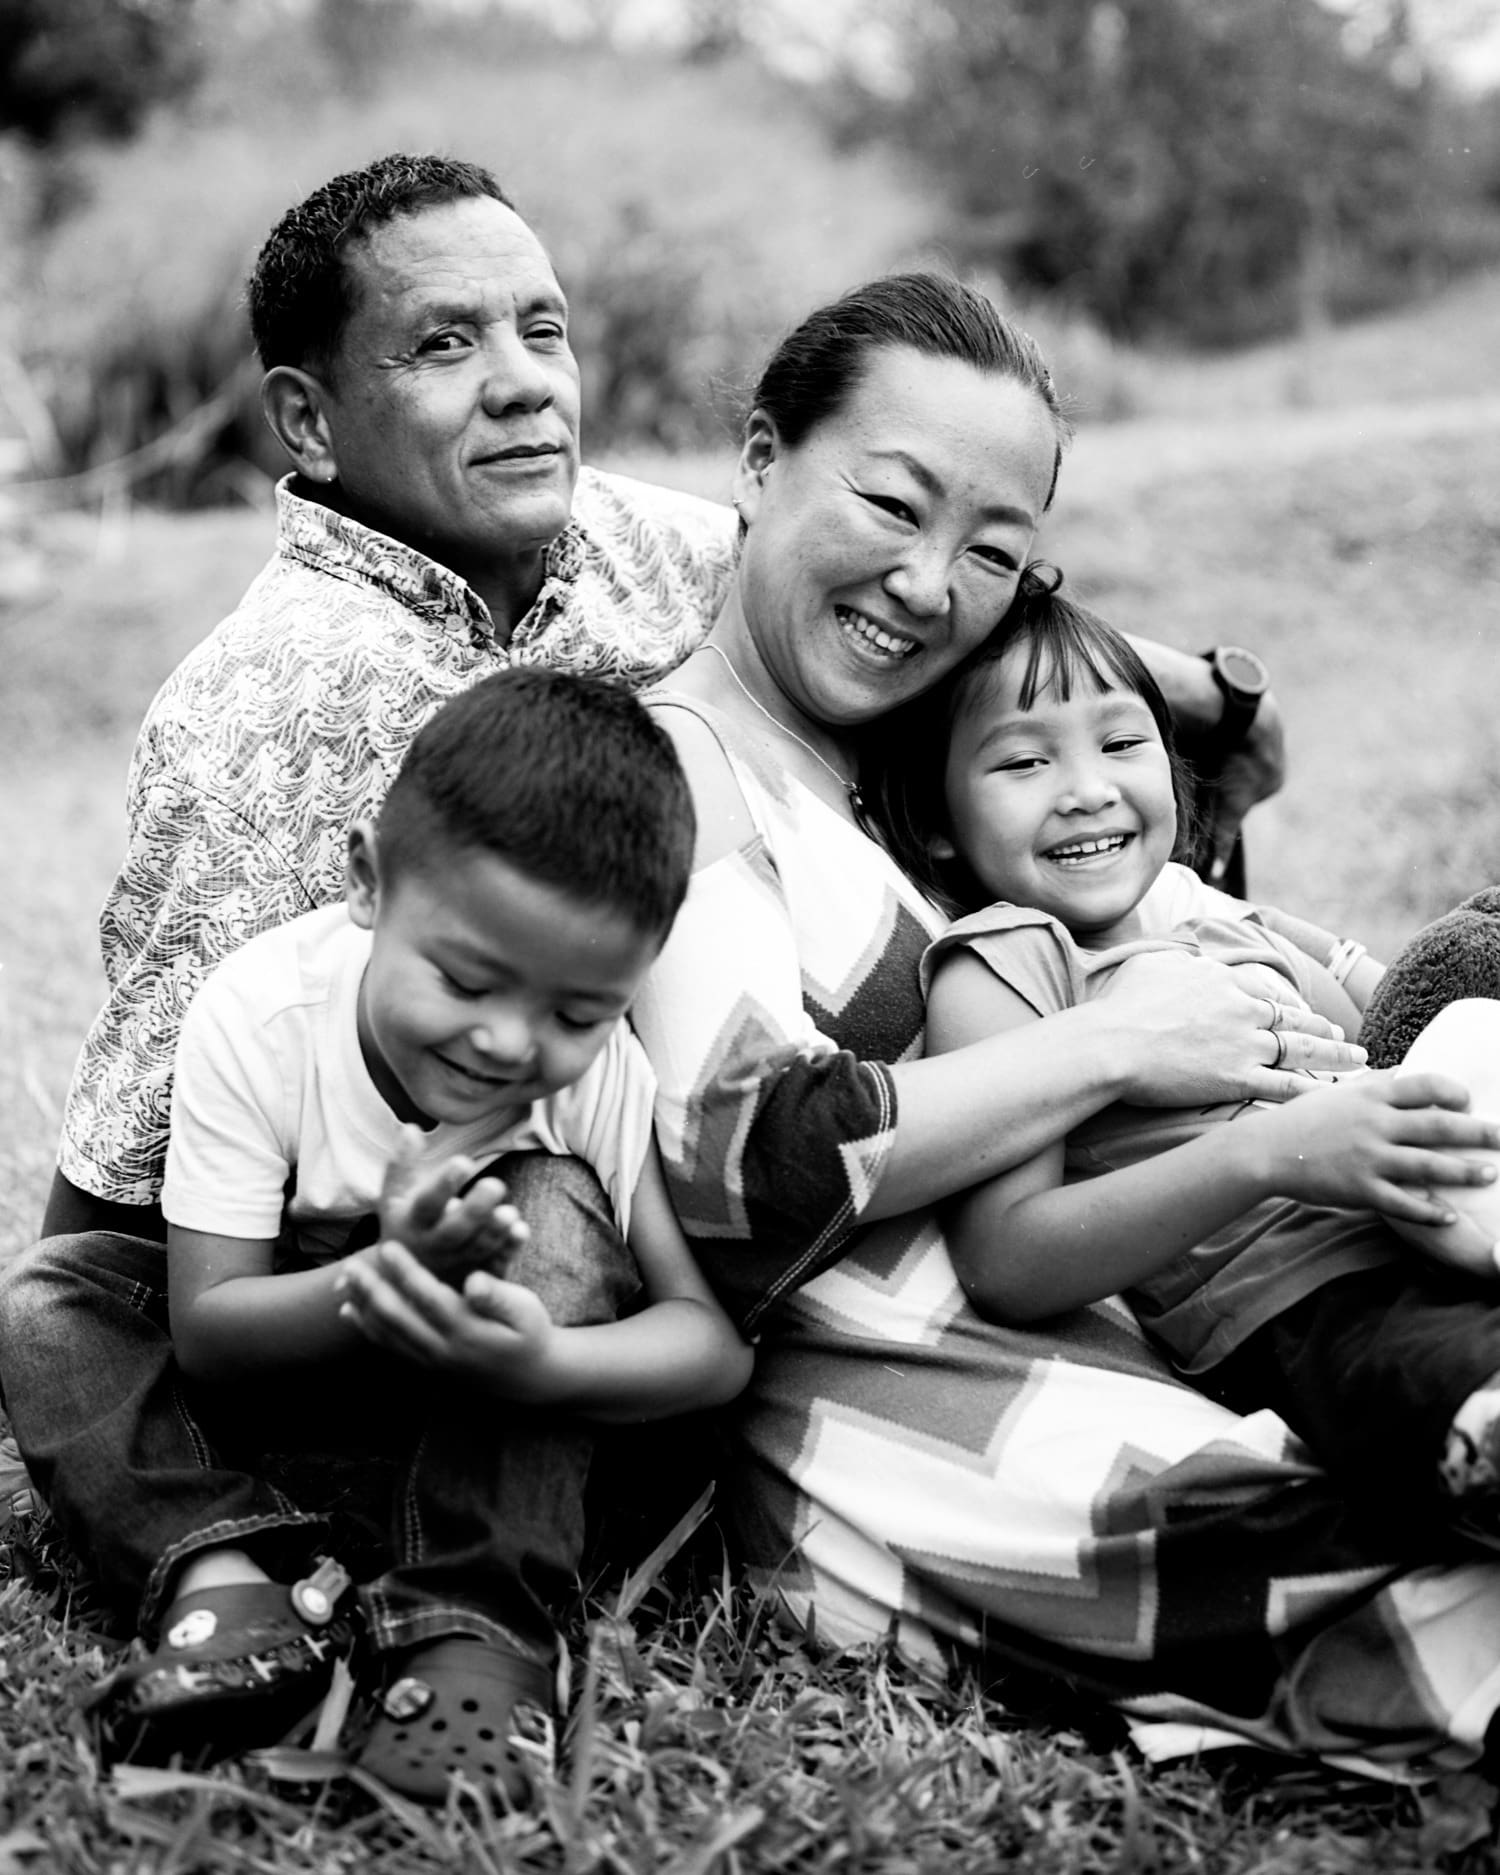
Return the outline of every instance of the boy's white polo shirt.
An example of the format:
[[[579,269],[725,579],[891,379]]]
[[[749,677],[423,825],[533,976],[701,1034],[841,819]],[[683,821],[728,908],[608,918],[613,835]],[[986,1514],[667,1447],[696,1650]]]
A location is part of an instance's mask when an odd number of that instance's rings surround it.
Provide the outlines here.
[[[351,1223],[377,1210],[384,1174],[399,1142],[401,1123],[376,1089],[362,1056],[357,1033],[357,996],[372,941],[340,905],[313,912],[250,940],[212,972],[186,1014],[177,1053],[163,1200],[166,1220],[177,1227],[257,1241],[277,1238],[285,1210],[306,1254],[325,1258],[342,1254]],[[421,1161],[437,1163],[459,1153],[484,1163],[501,1152],[531,1148],[576,1156],[594,1168],[611,1199],[622,1232],[628,1232],[631,1202],[651,1140],[655,1078],[636,1038],[622,1020],[580,1081],[537,1103],[507,1126],[490,1121],[438,1125],[425,1135]]]

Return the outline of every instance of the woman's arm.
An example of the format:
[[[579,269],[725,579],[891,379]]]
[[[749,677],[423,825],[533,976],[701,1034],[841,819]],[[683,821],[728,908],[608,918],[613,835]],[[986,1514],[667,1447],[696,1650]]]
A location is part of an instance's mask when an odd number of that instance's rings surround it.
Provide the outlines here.
[[[1360,1063],[1359,1050],[1330,1040],[1331,1026],[1323,1018],[1283,1005],[1286,1021],[1305,1020],[1307,1029],[1283,1028],[1282,1061],[1272,1069],[1279,1042],[1265,1027],[1268,998],[1247,992],[1224,966],[1183,953],[1164,951],[1134,957],[1118,970],[1107,992],[1088,1004],[1047,1015],[1044,1023],[974,1028],[963,1041],[935,1038],[933,1004],[928,1004],[927,1059],[892,1069],[907,1126],[900,1132],[869,1216],[884,1216],[943,1196],[1022,1160],[1116,1100],[1166,1108],[1252,1098],[1279,1102],[1303,1096],[1311,1085],[1300,1069],[1318,1063],[1340,1072]]]
[[[687,902],[631,1013],[657,1076],[656,1130],[674,1206],[695,1254],[739,1322],[751,1326],[781,1298],[838,1261],[859,1225],[934,1202],[1034,1153],[1116,1098],[1179,1103],[1244,1096],[1284,1099],[1308,1086],[1292,1069],[1354,1065],[1358,1050],[1292,1033],[1283,1070],[1268,1068],[1278,1051],[1266,1001],[1235,987],[1230,971],[1186,956],[1135,959],[1100,1004],[1048,1019],[1044,1034],[989,1037],[949,1057],[921,1061],[923,1018],[919,965],[930,931],[908,904],[889,856],[856,833],[808,851],[774,810],[777,782],[768,779],[765,840],[716,734],[686,709],[659,708],[691,781],[698,817],[699,857]]]
[[[1120,973],[1110,996],[1048,1020],[1046,1032],[987,1036],[953,1056],[895,1063],[884,1070],[894,1095],[895,1118],[857,1209],[863,1221],[891,1216],[942,1198],[1027,1157],[1116,1099],[1171,1105],[1246,1097],[1284,1100],[1304,1090],[1297,1068],[1355,1066],[1359,1052],[1329,1040],[1329,1024],[1309,1016],[1305,1033],[1290,1032],[1281,1070],[1269,1068],[1278,1044],[1265,1028],[1267,1002],[1236,987],[1229,973],[1200,959],[1164,954],[1142,958]],[[745,1150],[756,1150],[755,1130],[771,1117],[773,1083],[830,1045],[814,1031],[803,1007],[800,958],[787,904],[778,901],[775,876],[748,877],[739,897],[706,876],[742,852],[754,822],[722,748],[704,722],[682,710],[660,712],[690,779],[698,812],[699,844],[693,893],[635,1012],[670,1103],[681,1076],[677,1057],[716,1056],[721,1084],[731,1077],[752,1099]],[[754,1024],[732,1035],[688,1034],[693,1011],[706,1003],[710,1021],[721,1027],[733,1002],[754,1010]],[[829,1105],[811,1085],[800,1104],[809,1132]],[[722,1179],[727,1169],[722,1159],[701,1166],[703,1175]],[[713,979],[728,976],[722,1000],[712,998]],[[765,1146],[791,1155],[792,1139]]]
[[[1206,1193],[1179,1182],[1163,1196],[1160,1172],[1149,1188],[1121,1197],[1117,1173],[1072,1186],[1064,1185],[1064,1144],[1059,1138],[1022,1163],[957,1196],[944,1207],[945,1235],[957,1274],[975,1308],[990,1317],[1017,1324],[1043,1319],[1116,1293],[1146,1279],[1192,1244],[1251,1206],[1261,1194],[1222,1187],[1219,1203],[1202,1203]],[[929,997],[929,1047],[967,1046],[977,1034],[1040,1034],[1044,1018],[970,950],[955,950],[941,960]],[[1168,1153],[1136,1170],[1156,1171],[1179,1155]]]
[[[1484,1170],[1452,1154],[1482,1143],[1495,1128],[1466,1114],[1467,1095],[1455,1082],[1420,1075],[1399,1086],[1394,1075],[1371,1075],[1318,1091],[1292,1106],[1259,1110],[1206,1128],[1196,1139],[1116,1172],[1065,1185],[1061,1144],[958,1198],[946,1210],[948,1241],[961,1282],[980,1311],[1017,1324],[1045,1318],[1139,1284],[1272,1194],[1317,1203],[1367,1207],[1430,1224],[1451,1223],[1453,1212],[1423,1187],[1483,1183]],[[972,952],[958,949],[942,960],[929,997],[933,1038],[961,1045],[976,1034],[1039,1030],[1052,1025]]]

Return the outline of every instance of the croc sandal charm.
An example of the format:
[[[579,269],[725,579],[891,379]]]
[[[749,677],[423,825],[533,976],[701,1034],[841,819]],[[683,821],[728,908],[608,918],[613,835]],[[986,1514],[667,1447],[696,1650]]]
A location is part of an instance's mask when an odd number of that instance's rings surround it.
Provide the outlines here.
[[[454,1636],[415,1649],[404,1661],[407,1671],[394,1680],[377,1700],[375,1723],[358,1757],[359,1767],[399,1793],[422,1802],[442,1802],[453,1773],[498,1789],[509,1803],[521,1803],[529,1793],[530,1777],[516,1742],[529,1743],[554,1710],[552,1672],[542,1662],[477,1638]]]
[[[305,1622],[315,1626],[324,1626],[332,1620],[335,1608],[351,1584],[350,1573],[332,1558],[320,1558],[313,1574],[293,1584],[289,1592],[292,1606]]]
[[[326,1692],[336,1660],[350,1652],[354,1637],[352,1607],[344,1606],[351,1579],[341,1566],[324,1558],[309,1576],[291,1587],[272,1583],[240,1584],[184,1595],[165,1613],[159,1646],[120,1669],[87,1702],[100,1727],[107,1757],[147,1762],[178,1754],[198,1763],[275,1741]]]
[[[380,1702],[382,1709],[387,1717],[396,1722],[408,1722],[421,1716],[431,1707],[436,1695],[431,1685],[413,1676],[404,1676],[395,1682],[385,1693]]]

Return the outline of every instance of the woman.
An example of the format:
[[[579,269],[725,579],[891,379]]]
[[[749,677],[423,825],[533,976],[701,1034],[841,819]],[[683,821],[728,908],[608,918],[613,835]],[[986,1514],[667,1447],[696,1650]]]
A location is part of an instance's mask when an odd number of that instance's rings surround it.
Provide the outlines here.
[[[1296,1091],[1296,1069],[1346,1066],[1357,1053],[1190,959],[1136,959],[1101,1002],[933,1060],[923,1060],[917,961],[942,920],[860,823],[855,734],[933,682],[1004,617],[1052,494],[1064,430],[1045,364],[979,295],[930,276],[878,281],[814,315],[780,347],[760,382],[736,477],[743,543],[735,586],[709,640],[655,700],[696,791],[701,840],[690,898],[635,1013],[661,1082],[657,1125],[681,1217],[709,1271],[761,1344],[740,1430],[745,1462],[730,1499],[751,1562],[824,1638],[978,1642],[1059,1671],[1146,1714],[1215,1716],[1269,1743],[1324,1750],[1477,1752],[1492,1710],[1500,1571],[1488,1563],[1423,1572],[1395,1534],[1362,1528],[1265,1413],[1242,1421],[1172,1380],[1115,1303],[1081,1311],[1032,1334],[981,1323],[965,1305],[940,1236],[938,1201],[1053,1141],[1113,1099],[1174,1104]],[[1427,1184],[1468,1182],[1462,1161],[1433,1152],[1420,1163]],[[1477,1121],[1447,1115],[1437,1137],[1456,1148],[1483,1137]],[[1163,923],[1191,908],[1157,904]]]

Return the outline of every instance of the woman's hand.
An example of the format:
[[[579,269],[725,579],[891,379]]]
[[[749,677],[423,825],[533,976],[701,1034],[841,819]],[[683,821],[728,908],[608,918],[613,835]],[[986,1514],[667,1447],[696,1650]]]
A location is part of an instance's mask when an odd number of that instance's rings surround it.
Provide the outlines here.
[[[1250,993],[1229,966],[1188,953],[1163,951],[1131,957],[1116,972],[1098,1005],[1124,1025],[1127,1066],[1123,1099],[1147,1106],[1188,1106],[1251,1098],[1281,1103],[1317,1086],[1307,1073],[1345,1072],[1364,1063],[1364,1050],[1342,1039],[1333,1025],[1302,1006]]]
[[[1460,1083],[1443,1075],[1384,1070],[1367,1072],[1335,1086],[1322,1085],[1289,1107],[1261,1113],[1244,1122],[1244,1140],[1253,1126],[1257,1143],[1270,1157],[1266,1172],[1269,1189],[1306,1202],[1376,1210],[1414,1225],[1450,1227],[1457,1215],[1434,1188],[1486,1186],[1495,1182],[1495,1165],[1462,1157],[1463,1152],[1500,1146],[1500,1124],[1468,1113],[1469,1093]]]

